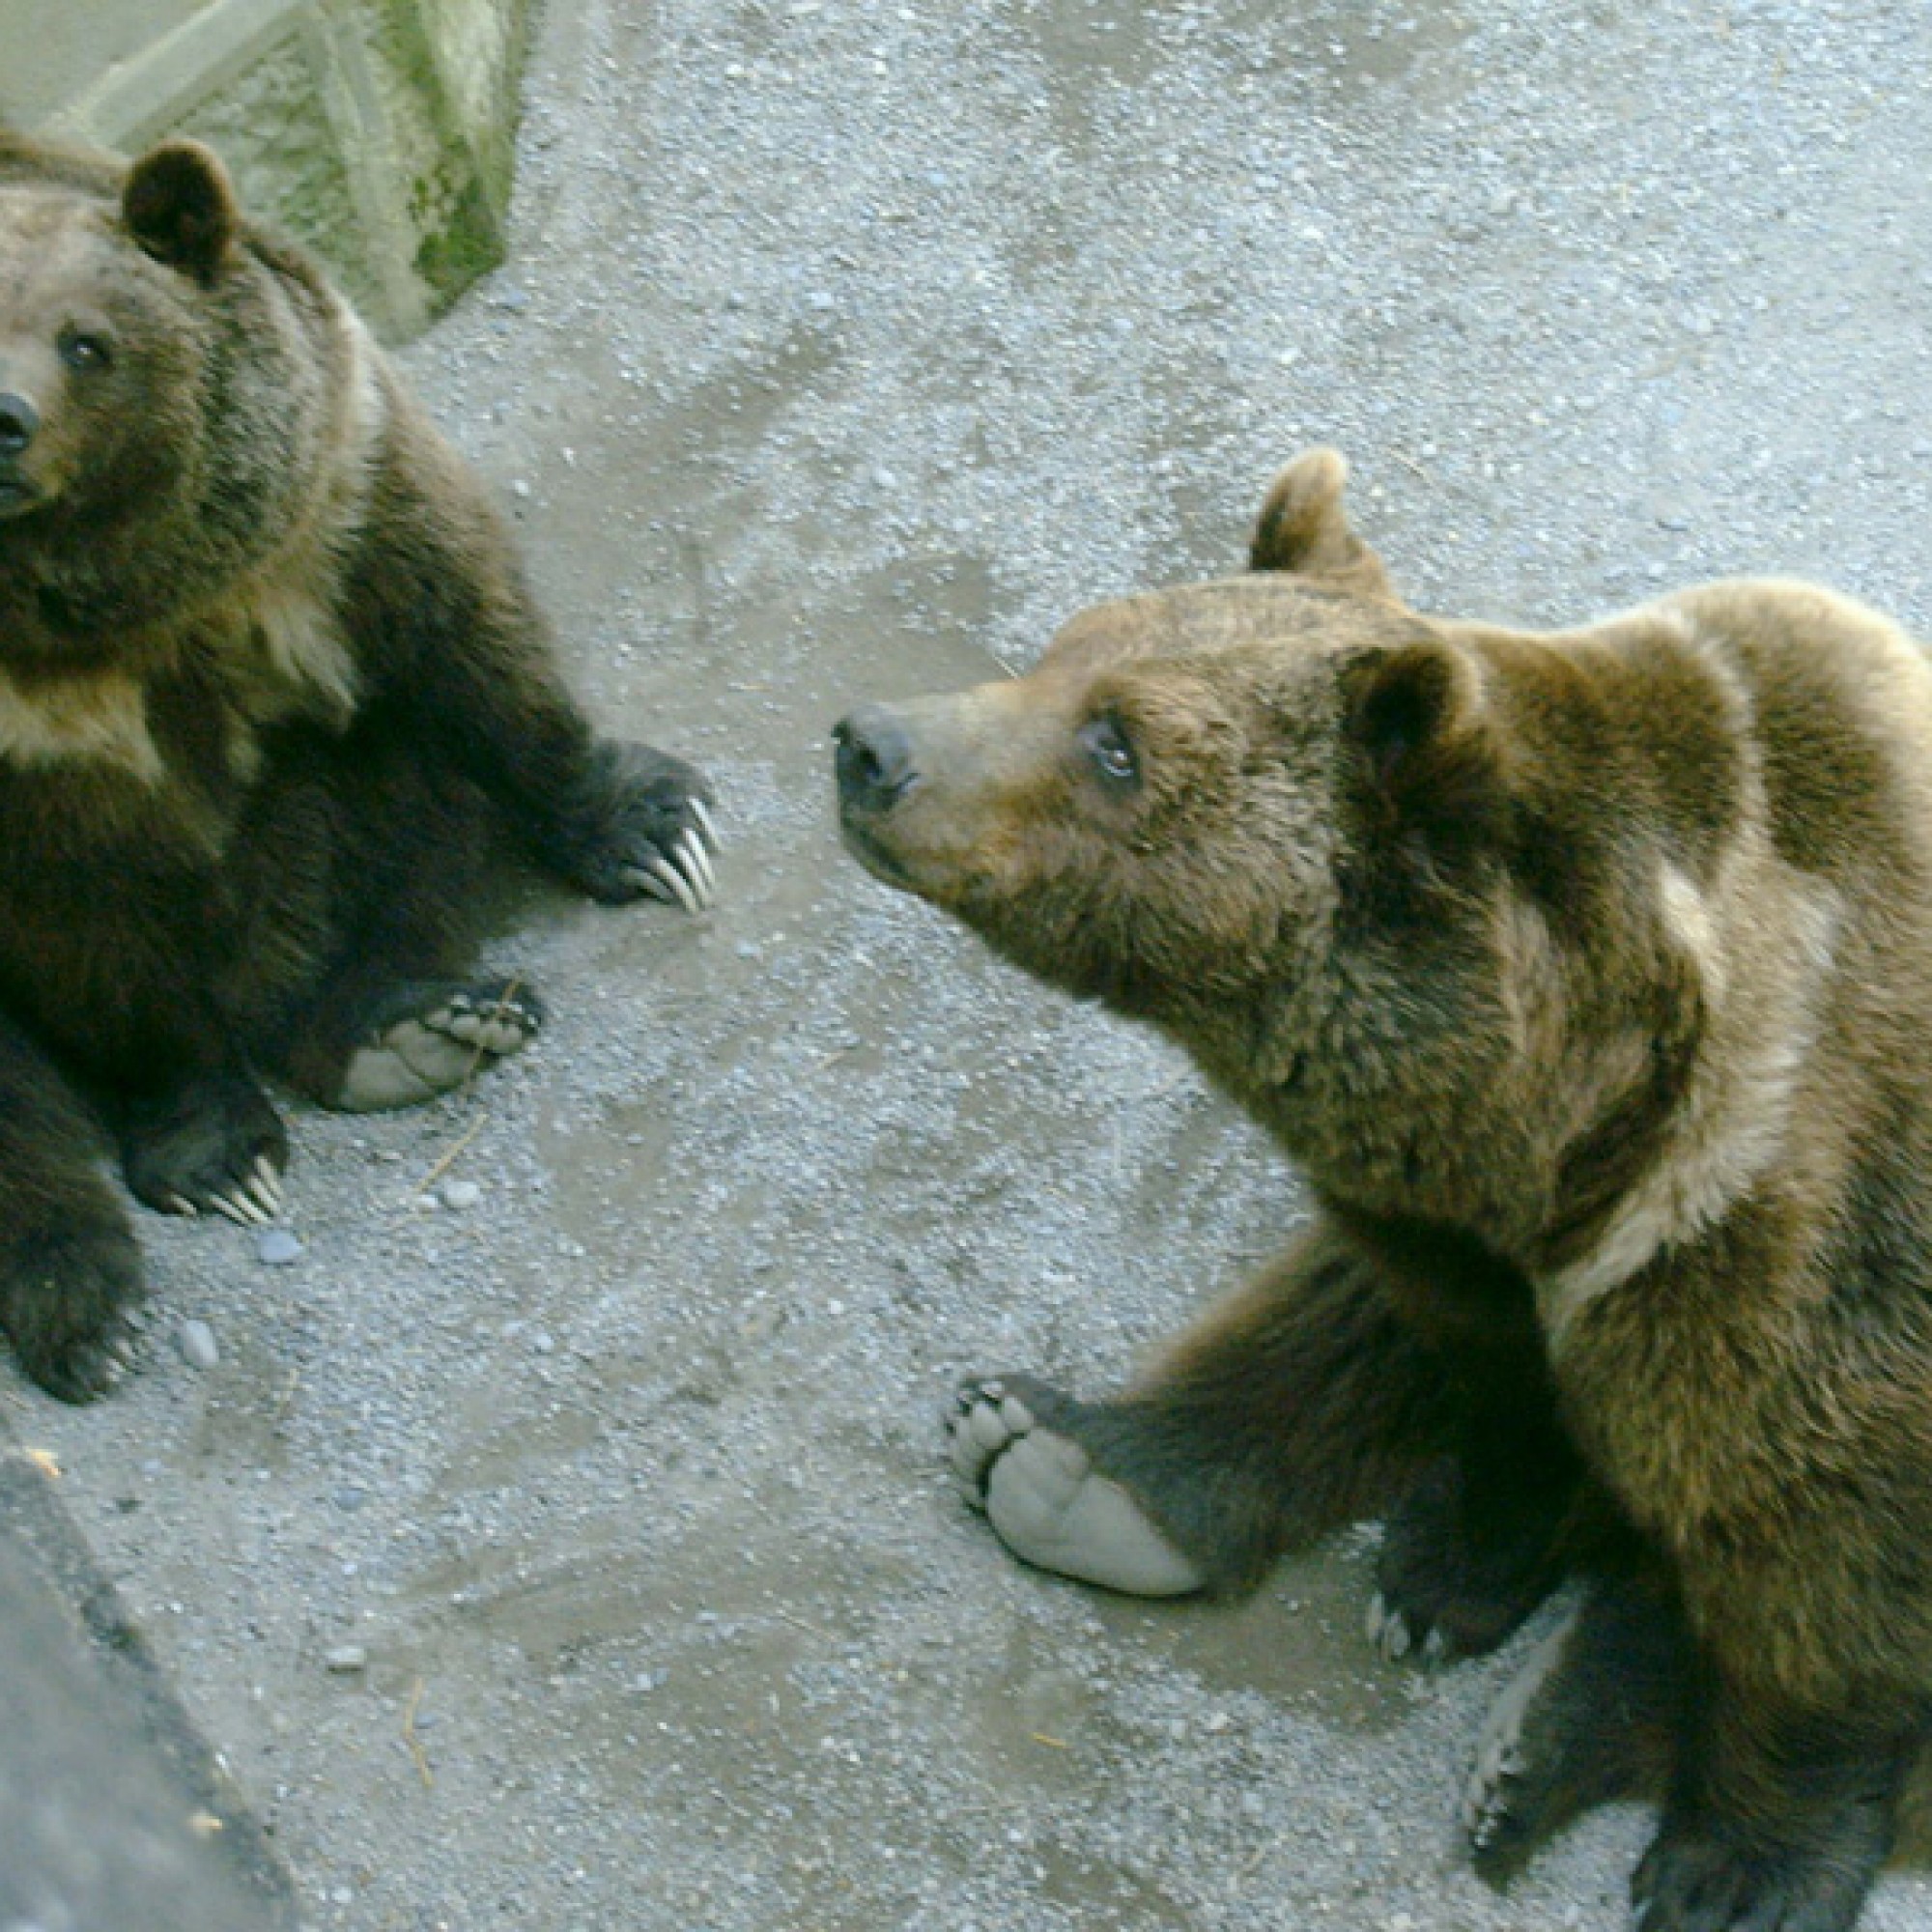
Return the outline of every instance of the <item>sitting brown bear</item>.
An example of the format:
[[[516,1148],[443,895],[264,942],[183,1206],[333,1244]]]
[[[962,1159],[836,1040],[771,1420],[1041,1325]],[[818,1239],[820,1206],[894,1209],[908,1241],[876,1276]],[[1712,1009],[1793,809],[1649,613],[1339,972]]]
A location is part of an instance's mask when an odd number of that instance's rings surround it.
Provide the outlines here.
[[[1494,1645],[1567,1575],[1582,1578],[1579,1607],[1498,1706],[1463,1810],[1479,1867],[1498,1877],[1581,1805],[1656,1779],[1665,1787],[1662,1826],[1633,1883],[1645,1932],[1833,1932],[1853,1925],[1894,1837],[1899,1793],[1932,1714],[1932,672],[1899,629],[1847,599],[1787,582],[1717,583],[1577,631],[1545,637],[1423,617],[1404,606],[1344,518],[1341,459],[1318,450],[1286,470],[1262,512],[1249,576],[1107,604],[1075,619],[1025,679],[844,720],[836,755],[845,839],[873,873],[952,912],[1027,970],[1171,1034],[1306,1170],[1319,1213],[1289,1252],[1118,1398],[1085,1403],[1020,1374],[969,1383],[952,1424],[953,1462],[1013,1550],[1042,1567],[1143,1594],[1251,1588],[1279,1555],[1360,1516],[1389,1513],[1372,1628],[1390,1652],[1472,1653]]]
[[[501,822],[550,869],[596,897],[704,899],[712,880],[703,780],[678,758],[595,737],[562,683],[505,529],[344,302],[304,256],[248,224],[214,156],[187,140],[165,141],[132,165],[0,133],[0,1321],[31,1377],[69,1400],[99,1394],[126,1363],[141,1271],[128,1220],[93,1162],[101,1125],[117,1140],[129,1187],[152,1208],[259,1219],[273,1211],[288,1145],[257,1076],[270,1073],[331,1107],[375,1108],[427,1098],[525,1041],[540,1014],[526,989],[466,979],[486,838]]]

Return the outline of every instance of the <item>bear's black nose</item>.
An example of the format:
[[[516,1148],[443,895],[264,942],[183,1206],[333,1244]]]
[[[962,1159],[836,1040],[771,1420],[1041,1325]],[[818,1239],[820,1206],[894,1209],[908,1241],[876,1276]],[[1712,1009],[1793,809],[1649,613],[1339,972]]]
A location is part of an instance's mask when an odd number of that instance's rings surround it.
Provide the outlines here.
[[[18,455],[30,444],[40,426],[41,420],[35,407],[24,397],[13,392],[0,392],[0,455]]]
[[[869,704],[852,712],[835,727],[837,780],[842,804],[872,811],[887,810],[914,778],[911,741],[903,725],[883,706]]]

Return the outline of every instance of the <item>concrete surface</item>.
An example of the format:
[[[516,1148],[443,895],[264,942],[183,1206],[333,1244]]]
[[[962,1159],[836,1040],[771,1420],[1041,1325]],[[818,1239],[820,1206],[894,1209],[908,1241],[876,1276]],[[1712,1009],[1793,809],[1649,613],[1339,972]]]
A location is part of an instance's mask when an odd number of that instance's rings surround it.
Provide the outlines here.
[[[319,250],[384,337],[406,340],[501,258],[529,0],[87,0],[84,6],[0,0],[0,117],[130,154],[166,133],[191,133],[218,147],[254,208]]]
[[[31,1459],[0,1435],[0,1925],[12,1932],[278,1932],[297,1923],[294,1892],[241,1794],[180,1706],[159,1665],[58,1506],[58,1470],[46,1458]]]
[[[1231,567],[1276,463],[1316,437],[1350,452],[1360,519],[1418,602],[1524,621],[1581,617],[1667,582],[1741,568],[1809,572],[1932,623],[1932,13],[1881,0],[1430,7],[1320,0],[968,0],[948,9],[825,0],[553,0],[534,63],[509,266],[410,354],[412,371],[516,511],[585,691],[608,721],[703,756],[720,777],[731,846],[716,913],[601,912],[531,895],[497,951],[545,984],[555,1024],[523,1065],[427,1113],[370,1121],[295,1117],[294,1266],[265,1267],[239,1230],[146,1224],[165,1310],[213,1324],[222,1359],[197,1374],[168,1346],[105,1407],[73,1413],[5,1384],[20,1437],[62,1458],[66,1495],[186,1697],[274,1826],[315,1928],[640,1932],[1525,1932],[1615,1926],[1646,1821],[1633,1808],[1590,1821],[1499,1900],[1463,1870],[1450,1829],[1467,1749],[1508,1659],[1428,1677],[1375,1662],[1361,1637],[1368,1536],[1293,1564],[1244,1611],[1136,1606],[1021,1571],[950,1493],[934,1416],[955,1374],[1020,1363],[1094,1389],[1281,1239],[1298,1211],[1293,1180],[1159,1045],[1034,988],[842,859],[831,831],[825,729],[850,701],[988,675],[1094,597]],[[1867,1915],[1877,1932],[1924,1926],[1932,1885],[1901,1874]],[[469,1208],[424,1205],[450,1179],[481,1189]]]

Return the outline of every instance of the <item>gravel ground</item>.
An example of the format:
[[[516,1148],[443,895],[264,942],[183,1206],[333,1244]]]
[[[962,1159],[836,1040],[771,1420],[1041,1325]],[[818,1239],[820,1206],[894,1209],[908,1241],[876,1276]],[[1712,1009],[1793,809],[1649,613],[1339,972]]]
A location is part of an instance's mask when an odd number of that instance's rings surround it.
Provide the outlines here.
[[[831,833],[825,730],[845,706],[1017,667],[1083,602],[1231,567],[1273,468],[1302,440],[1333,440],[1354,459],[1358,516],[1418,603],[1516,620],[1577,619],[1669,582],[1735,569],[1809,573],[1931,621],[1932,13],[1888,0],[1630,3],[967,0],[941,9],[823,0],[552,0],[531,75],[512,262],[405,361],[516,514],[583,690],[611,724],[693,753],[717,774],[729,829],[724,891],[713,914],[599,911],[525,892],[497,952],[544,983],[555,1022],[528,1057],[469,1094],[407,1117],[297,1117],[290,1256],[227,1227],[145,1225],[171,1336],[126,1393],[87,1413],[0,1389],[18,1435],[60,1455],[71,1505],[286,1850],[315,1926],[542,1932],[978,1932],[1341,1925],[1380,1932],[1618,1926],[1640,1814],[1593,1819],[1499,1900],[1461,1868],[1450,1825],[1468,1743],[1508,1659],[1430,1678],[1373,1662],[1360,1635],[1369,1534],[1293,1565],[1239,1612],[1114,1602],[1011,1564],[940,1477],[935,1412],[956,1373],[1023,1364],[1095,1390],[1280,1238],[1300,1210],[1293,1179],[1167,1049],[1021,981],[939,919],[862,878]],[[1892,1932],[1927,1923],[1932,1884],[1892,1878],[1867,1920]]]

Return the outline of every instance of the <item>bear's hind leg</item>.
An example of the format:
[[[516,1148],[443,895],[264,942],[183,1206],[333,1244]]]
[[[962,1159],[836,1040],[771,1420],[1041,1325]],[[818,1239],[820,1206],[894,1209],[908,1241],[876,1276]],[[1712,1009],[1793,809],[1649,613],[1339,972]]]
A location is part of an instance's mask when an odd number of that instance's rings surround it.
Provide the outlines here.
[[[496,815],[477,787],[422,760],[421,751],[380,716],[342,746],[330,760],[291,775],[281,796],[263,814],[264,877],[256,890],[267,930],[257,949],[266,957],[291,952],[316,961],[258,1004],[250,1023],[250,1040],[263,1063],[325,1107],[369,1112],[418,1104],[460,1086],[527,1043],[542,1024],[542,1004],[522,980],[469,976],[484,900]]]
[[[1037,1566],[1138,1595],[1177,1595],[1195,1588],[1236,1593],[1257,1586],[1279,1555],[1378,1508],[1451,1440],[1445,1374],[1401,1321],[1371,1264],[1335,1236],[1318,1229],[1256,1281],[1187,1332],[1148,1380],[1112,1402],[1081,1403],[1030,1377],[1011,1375],[966,1383],[949,1423],[951,1463],[1009,1549]]]
[[[88,1402],[111,1390],[130,1364],[144,1291],[139,1254],[126,1215],[98,1168],[103,1138],[86,1109],[41,1052],[0,1018],[0,1321],[27,1376],[49,1393],[67,1402]]]

